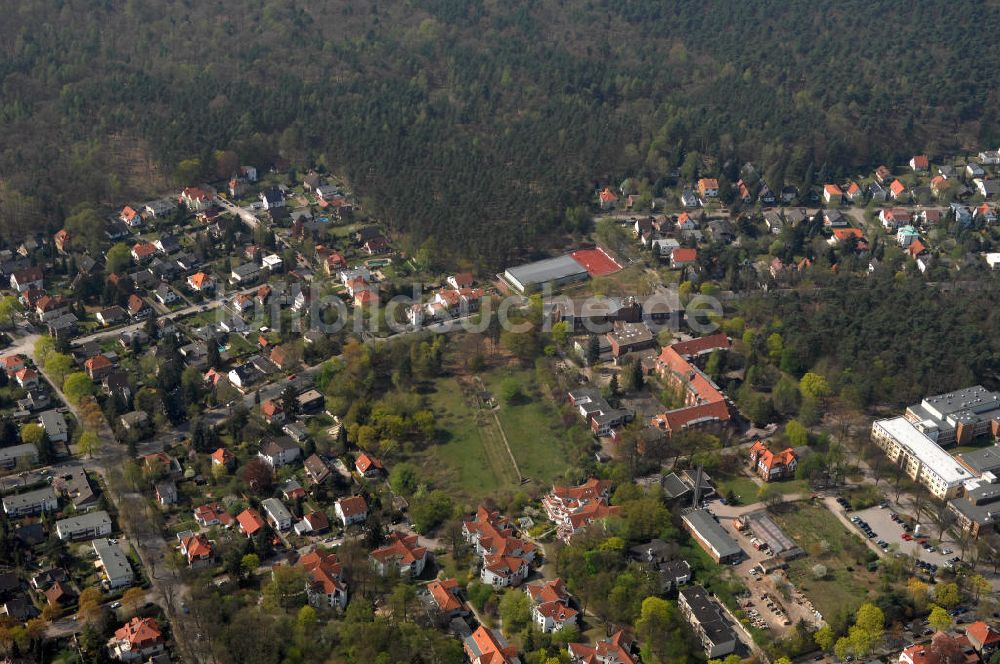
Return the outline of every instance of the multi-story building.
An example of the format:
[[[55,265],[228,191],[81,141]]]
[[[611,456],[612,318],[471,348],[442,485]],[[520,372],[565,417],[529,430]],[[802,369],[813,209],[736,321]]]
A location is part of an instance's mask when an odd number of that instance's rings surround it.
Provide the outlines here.
[[[575,487],[556,486],[542,499],[542,503],[550,520],[557,525],[557,537],[565,542],[569,541],[575,534],[593,521],[617,514],[618,508],[607,505],[612,481],[592,478],[583,484]]]
[[[960,445],[966,445],[975,438],[992,432],[995,436],[1000,430],[1000,393],[991,392],[978,385],[947,393],[925,398],[920,403],[907,408],[905,417],[927,436],[943,447],[956,443]]]
[[[726,334],[718,334],[677,343],[663,349],[657,360],[657,371],[668,386],[681,392],[685,406],[655,415],[650,422],[653,427],[670,435],[674,432],[696,427],[715,426],[729,422],[731,418],[728,401],[720,388],[696,365],[699,360],[716,351],[728,350],[732,345]]]
[[[680,589],[678,593],[678,607],[701,641],[707,656],[711,659],[723,657],[734,652],[737,642],[737,638],[731,623],[726,617],[720,605],[699,585],[693,585],[689,587]]]
[[[94,551],[98,558],[104,584],[112,591],[132,585],[134,578],[133,570],[127,558],[119,545],[103,538],[93,540],[92,544]]]
[[[947,500],[957,497],[962,491],[963,483],[973,478],[972,474],[925,433],[926,429],[906,417],[898,417],[874,421],[872,427],[871,440],[883,450],[887,457],[905,471],[909,477],[923,485],[937,498]]]

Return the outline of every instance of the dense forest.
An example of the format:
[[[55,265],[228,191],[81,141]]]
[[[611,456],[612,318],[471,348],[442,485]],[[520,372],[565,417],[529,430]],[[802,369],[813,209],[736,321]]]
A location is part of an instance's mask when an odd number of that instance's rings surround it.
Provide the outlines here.
[[[25,0],[6,7],[0,31],[0,228],[9,240],[42,225],[54,229],[82,201],[111,205],[195,180],[217,178],[231,163],[314,165],[345,174],[374,211],[396,229],[435,245],[447,257],[464,254],[491,268],[572,227],[562,212],[588,195],[597,182],[637,174],[659,183],[695,152],[709,165],[754,160],[774,179],[795,180],[825,163],[828,174],[927,152],[990,146],[1000,141],[997,97],[1000,56],[994,48],[973,49],[980,26],[1000,24],[1000,7],[990,2],[907,4],[860,0],[829,2],[662,0],[425,0],[417,2],[250,0],[235,5],[214,0]]]

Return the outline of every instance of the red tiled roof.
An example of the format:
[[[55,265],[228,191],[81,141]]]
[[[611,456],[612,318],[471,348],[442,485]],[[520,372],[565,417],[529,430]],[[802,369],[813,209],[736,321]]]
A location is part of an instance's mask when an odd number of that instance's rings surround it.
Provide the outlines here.
[[[132,246],[132,251],[138,258],[144,258],[152,255],[156,253],[156,248],[153,244],[146,242],[138,242]]]
[[[91,372],[113,366],[113,364],[109,358],[101,353],[85,360],[84,367]]]
[[[836,228],[832,229],[832,235],[838,239],[836,240],[843,241],[852,237],[856,238],[860,240],[863,239],[863,232],[859,229],[850,227],[848,228]]]
[[[135,617],[122,627],[115,631],[115,639],[120,642],[130,643],[133,650],[141,650],[163,641],[163,635],[159,628],[157,621],[153,618],[143,618]]]
[[[517,657],[517,650],[513,645],[502,646],[493,631],[481,626],[475,630],[471,636],[477,648],[480,664],[507,664]],[[467,653],[470,648],[466,646]],[[470,661],[473,655],[470,653]]]
[[[917,155],[912,158],[913,163],[915,167],[921,169],[925,169],[929,167],[929,159],[927,155]]]
[[[608,203],[617,201],[618,197],[611,191],[609,187],[605,187],[600,193],[599,198],[602,203]]]
[[[902,184],[900,180],[894,180],[890,187],[890,191],[897,195],[903,193],[906,189],[905,185]]]
[[[908,253],[914,258],[916,258],[927,251],[927,248],[921,240],[917,239],[912,242],[907,248]]]
[[[183,538],[181,543],[187,553],[188,561],[191,562],[198,559],[208,558],[213,555],[213,547],[211,543],[204,534],[200,533]]]
[[[427,549],[418,545],[418,535],[409,535],[393,532],[387,538],[388,543],[384,546],[371,552],[371,556],[377,560],[382,561],[398,558],[403,564],[409,564],[423,558],[426,554]]]
[[[261,404],[261,413],[267,418],[272,418],[283,410],[280,404],[270,399],[268,399]]]
[[[832,197],[842,196],[843,192],[839,186],[835,184],[826,184],[824,188],[825,193]]]
[[[354,516],[367,513],[368,507],[364,497],[360,496],[353,496],[344,498],[337,501],[345,518],[350,518]]]
[[[240,530],[246,534],[251,536],[263,528],[265,524],[259,513],[255,510],[251,508],[247,508],[236,517],[240,527]]]
[[[364,474],[370,470],[375,469],[381,471],[384,467],[378,458],[370,456],[365,452],[362,452],[357,456],[355,465],[358,472]]]
[[[966,635],[973,641],[975,646],[979,649],[986,645],[1000,643],[1000,634],[984,621],[977,621],[966,626]]]
[[[427,585],[427,589],[440,611],[447,613],[461,609],[463,604],[455,594],[458,588],[458,583],[456,579],[444,579],[440,580],[433,580]]]
[[[675,247],[671,253],[671,257],[674,262],[694,262],[697,258],[697,249],[693,248]]]
[[[769,472],[776,467],[783,466],[788,466],[796,459],[796,455],[792,448],[787,448],[778,453],[771,452],[761,440],[757,440],[753,445],[750,450],[751,455],[756,455],[757,463],[761,464]]]
[[[199,272],[189,277],[189,282],[196,288],[201,289],[206,284],[211,282],[211,277],[203,272]]]

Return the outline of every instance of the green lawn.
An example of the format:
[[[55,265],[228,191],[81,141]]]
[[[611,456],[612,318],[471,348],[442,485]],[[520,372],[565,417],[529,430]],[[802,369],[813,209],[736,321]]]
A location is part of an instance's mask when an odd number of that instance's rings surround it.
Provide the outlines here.
[[[428,395],[429,404],[434,414],[438,429],[446,432],[444,442],[431,447],[428,452],[429,458],[425,467],[434,483],[457,491],[472,499],[481,498],[496,492],[499,488],[515,485],[517,480],[512,464],[503,455],[507,453],[493,441],[498,435],[486,435],[478,423],[476,409],[467,402],[456,379],[448,378],[437,381],[436,391]]]
[[[719,479],[716,481],[718,494],[724,497],[731,491],[742,505],[757,502],[757,494],[760,487],[749,478],[742,476],[726,479]]]
[[[522,476],[546,484],[564,472],[567,467],[561,421],[552,404],[538,395],[534,385],[534,372],[516,369],[491,372],[483,376],[485,384],[500,404],[498,416],[511,449],[517,461]],[[509,377],[513,377],[519,381],[529,396],[523,402],[516,404],[503,403],[497,398],[500,382]]]
[[[852,611],[867,599],[874,597],[879,586],[877,574],[866,569],[870,552],[856,535],[848,531],[834,515],[823,506],[800,502],[774,515],[774,519],[783,530],[798,543],[807,555],[789,563],[788,577],[812,602],[825,618],[845,609]],[[829,570],[825,578],[816,579],[812,568],[819,563]]]

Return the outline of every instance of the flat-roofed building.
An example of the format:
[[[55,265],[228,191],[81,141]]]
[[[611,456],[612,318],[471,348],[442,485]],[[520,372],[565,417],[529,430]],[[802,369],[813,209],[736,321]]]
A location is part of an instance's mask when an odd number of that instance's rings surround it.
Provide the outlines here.
[[[717,563],[726,564],[740,560],[744,554],[738,543],[732,538],[707,510],[697,509],[682,515],[682,521],[686,529],[698,543]]]
[[[14,518],[46,512],[52,512],[58,510],[58,498],[51,486],[47,486],[43,488],[19,494],[10,495],[3,498],[3,508],[6,515],[10,518]]]
[[[109,514],[103,510],[102,510],[63,519],[56,522],[56,532],[58,537],[63,540],[91,539],[110,535],[112,531],[112,523]]]
[[[906,418],[913,423],[930,438],[943,447],[956,443],[960,445],[966,444],[975,438],[993,431],[1000,431],[1000,393],[987,391],[984,387],[977,385],[923,399],[920,403],[907,408]]]
[[[732,624],[717,601],[709,595],[705,589],[699,585],[693,585],[689,587],[680,589],[678,593],[678,607],[700,639],[708,658],[713,659],[723,657],[734,652],[738,641]]]
[[[109,589],[114,590],[132,585],[134,578],[134,573],[127,557],[118,544],[104,538],[93,540],[92,544],[94,551],[98,558],[99,567],[102,571],[103,580]]]
[[[910,478],[922,484],[936,497],[943,500],[949,500],[959,495],[962,490],[963,483],[974,478],[973,474],[944,450],[916,424],[905,417],[899,416],[894,418],[878,420],[873,423],[871,436],[874,443],[881,448],[889,459],[905,471]]]
[[[586,268],[569,255],[565,255],[508,268],[504,273],[504,280],[520,293],[525,294],[540,290],[546,285],[556,288],[572,283],[586,280],[589,276]]]

